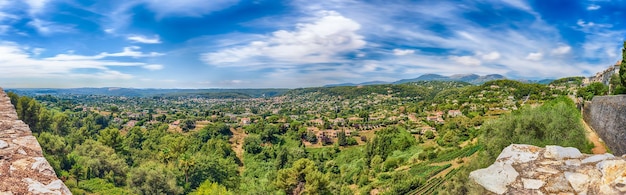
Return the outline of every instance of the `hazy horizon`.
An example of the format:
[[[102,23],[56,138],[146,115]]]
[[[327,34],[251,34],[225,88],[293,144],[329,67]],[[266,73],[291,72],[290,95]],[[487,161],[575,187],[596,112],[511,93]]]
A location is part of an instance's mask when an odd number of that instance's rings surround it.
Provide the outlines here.
[[[609,67],[621,58],[620,49],[626,37],[626,29],[620,19],[625,17],[626,3],[622,1],[581,0],[577,1],[523,1],[519,0],[455,1],[334,1],[314,2],[298,0],[286,1],[255,1],[221,0],[214,1],[184,0],[166,2],[151,0],[117,0],[96,2],[79,0],[42,0],[18,1],[0,0],[0,88],[61,88],[108,87],[170,89],[239,89],[316,87],[329,84],[380,81],[390,82],[417,77],[424,74],[450,75],[455,74],[500,74],[508,78],[534,80],[562,78],[568,76],[590,76]]]

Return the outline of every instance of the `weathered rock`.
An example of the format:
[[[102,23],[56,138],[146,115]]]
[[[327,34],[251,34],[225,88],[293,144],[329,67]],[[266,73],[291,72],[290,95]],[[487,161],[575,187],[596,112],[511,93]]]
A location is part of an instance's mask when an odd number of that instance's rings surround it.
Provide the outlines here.
[[[8,143],[2,140],[0,140],[0,149],[3,149],[8,147],[9,146]]]
[[[505,148],[493,164],[487,168],[476,170],[470,173],[470,179],[482,186],[487,190],[496,194],[626,194],[626,157],[616,157],[611,154],[600,154],[596,155],[584,154],[574,148],[566,148],[558,146],[548,146],[544,148],[528,145],[518,145],[514,144]]]
[[[57,178],[54,170],[43,156],[41,147],[27,125],[18,119],[17,115],[14,108],[6,94],[0,89],[0,195],[9,194],[58,194],[62,195],[71,193],[62,181]]]
[[[533,179],[522,178],[523,185],[525,189],[531,189],[535,190],[541,188],[545,183],[545,182],[541,180]]]
[[[503,162],[509,164],[512,162],[526,162],[535,160],[539,157],[537,152],[542,148],[530,145],[512,145],[508,147],[507,147],[502,151],[498,157],[498,162]]]
[[[615,156],[609,153],[605,153],[607,154],[598,155],[594,155],[590,157],[586,158],[582,160],[582,163],[593,163],[608,159],[612,158],[616,157]]]
[[[587,191],[589,183],[589,176],[581,173],[579,173],[565,172],[564,175],[567,180],[574,190],[579,194],[587,194]]]
[[[501,194],[505,193],[507,189],[507,185],[511,184],[516,179],[519,174],[510,164],[499,163],[495,163],[487,168],[475,171],[470,173],[470,177],[475,181],[485,187],[486,189],[495,193]]]
[[[566,148],[559,146],[546,146],[544,156],[546,158],[551,158],[559,160],[562,159],[576,158],[580,158],[582,156],[581,152],[577,149],[572,147],[566,147]]]

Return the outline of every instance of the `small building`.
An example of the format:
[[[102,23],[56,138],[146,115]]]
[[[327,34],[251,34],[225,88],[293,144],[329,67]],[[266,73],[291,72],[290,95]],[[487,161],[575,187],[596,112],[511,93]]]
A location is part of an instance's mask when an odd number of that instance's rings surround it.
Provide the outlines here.
[[[136,125],[138,121],[134,120],[131,120],[127,122],[126,125],[127,127],[131,128],[135,126]]]
[[[325,137],[325,133],[322,131],[318,131],[317,133],[316,131],[316,136],[318,140],[320,140]]]
[[[449,110],[448,112],[448,116],[453,117],[461,116],[463,115],[461,111],[459,110]]]
[[[249,118],[241,118],[241,124],[246,125],[252,124],[251,123],[251,119]]]
[[[330,135],[332,138],[337,138],[338,134],[337,131],[332,131],[331,130]]]
[[[427,116],[426,120],[429,121],[437,121],[438,117],[436,116]]]

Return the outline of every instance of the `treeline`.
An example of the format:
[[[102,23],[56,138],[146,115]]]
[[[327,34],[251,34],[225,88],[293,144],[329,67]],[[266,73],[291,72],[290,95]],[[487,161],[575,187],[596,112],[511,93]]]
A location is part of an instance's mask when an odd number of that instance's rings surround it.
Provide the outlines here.
[[[387,95],[391,95],[395,97],[406,97],[417,98],[418,100],[422,100],[431,98],[440,91],[446,89],[462,87],[470,85],[470,84],[461,82],[451,81],[423,81],[419,82],[402,84],[389,84],[377,85],[355,86],[320,87],[316,88],[304,88],[291,90],[285,94],[295,96],[315,92],[330,96],[340,96],[347,99],[374,94]]]

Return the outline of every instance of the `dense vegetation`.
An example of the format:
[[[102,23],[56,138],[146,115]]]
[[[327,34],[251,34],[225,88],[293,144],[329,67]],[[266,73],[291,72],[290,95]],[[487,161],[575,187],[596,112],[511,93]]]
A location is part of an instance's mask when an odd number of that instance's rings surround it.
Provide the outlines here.
[[[511,143],[525,143],[539,145],[554,144],[577,147],[587,152],[588,148],[580,127],[580,115],[572,101],[559,95],[574,94],[567,88],[558,88],[506,80],[488,82],[477,86],[459,82],[440,81],[387,85],[295,89],[273,98],[253,98],[229,92],[216,96],[183,96],[127,97],[92,95],[39,95],[34,98],[8,93],[20,118],[29,124],[42,147],[45,155],[58,174],[75,194],[275,194],[367,194],[374,192],[386,194],[465,192],[474,188],[465,185],[468,172],[491,163],[503,147]]]
[[[549,145],[557,145],[577,148],[584,153],[591,153],[592,144],[585,137],[585,133],[582,125],[580,113],[571,99],[564,97],[550,101],[539,107],[523,109],[504,116],[500,119],[488,122],[483,127],[479,142],[484,144],[484,150],[471,162],[455,177],[450,180],[444,188],[445,194],[469,194],[481,193],[482,188],[473,185],[468,179],[469,172],[476,169],[486,167],[495,161],[502,149],[511,144],[529,144],[542,147]]]

